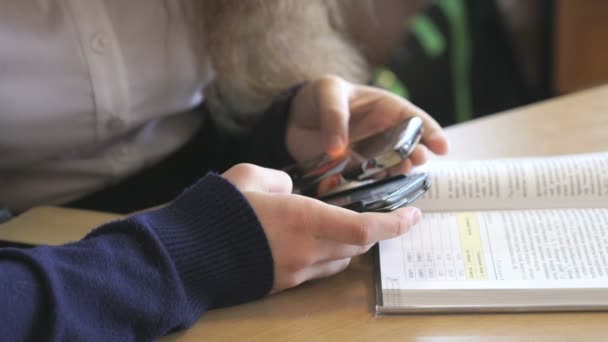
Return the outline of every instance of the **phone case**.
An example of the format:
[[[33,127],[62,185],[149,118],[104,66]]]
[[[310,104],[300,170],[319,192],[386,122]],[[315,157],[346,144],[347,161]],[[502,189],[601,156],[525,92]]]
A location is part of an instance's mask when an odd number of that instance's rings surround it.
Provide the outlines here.
[[[407,175],[400,175],[365,184],[357,187],[320,197],[319,199],[327,203],[335,205],[359,212],[388,212],[412,203],[429,189],[431,184],[428,174],[422,173]]]

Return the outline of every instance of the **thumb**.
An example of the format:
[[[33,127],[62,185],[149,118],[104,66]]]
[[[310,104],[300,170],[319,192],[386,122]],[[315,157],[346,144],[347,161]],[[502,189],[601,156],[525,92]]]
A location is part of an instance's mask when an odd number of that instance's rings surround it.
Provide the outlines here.
[[[221,175],[238,188],[241,192],[248,191],[279,193],[291,193],[293,186],[292,181],[288,174],[282,171],[262,167],[251,164],[239,164],[234,166]]]
[[[350,117],[349,104],[349,84],[345,81],[338,77],[332,76],[328,76],[319,80],[316,89],[316,97],[320,116],[321,128],[326,153],[333,157],[343,154],[347,147],[348,143],[348,125]]]

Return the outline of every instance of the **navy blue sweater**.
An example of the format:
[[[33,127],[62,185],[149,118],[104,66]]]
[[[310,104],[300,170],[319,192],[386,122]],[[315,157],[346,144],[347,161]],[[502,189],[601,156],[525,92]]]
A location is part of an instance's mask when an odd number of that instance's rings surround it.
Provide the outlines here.
[[[165,207],[106,224],[95,230],[81,241],[58,247],[43,246],[31,249],[0,248],[0,341],[131,341],[145,341],[190,326],[208,309],[236,304],[262,297],[270,291],[273,283],[273,261],[265,234],[254,212],[242,194],[230,183],[216,174],[208,174]],[[284,146],[284,133],[291,100],[300,86],[291,89],[277,99],[265,114],[255,133],[244,142],[250,149],[246,160],[273,167],[292,162]]]
[[[148,340],[189,326],[209,308],[235,304],[261,297],[268,293],[273,283],[273,262],[266,238],[254,212],[240,192],[220,176],[208,174],[165,208],[135,215],[126,219],[109,223],[95,230],[82,241],[58,247],[43,246],[31,249],[0,248],[0,340],[12,341],[33,340],[81,341],[90,340],[101,341]]]

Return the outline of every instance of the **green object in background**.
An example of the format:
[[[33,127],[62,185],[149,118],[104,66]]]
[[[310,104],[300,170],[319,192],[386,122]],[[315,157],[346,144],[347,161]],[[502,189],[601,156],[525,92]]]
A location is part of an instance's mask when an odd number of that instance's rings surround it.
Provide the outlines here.
[[[438,57],[445,53],[446,47],[446,42],[444,37],[433,21],[427,15],[418,15],[412,19],[411,25],[409,28],[410,32],[415,36],[427,55],[432,58]]]
[[[382,88],[402,97],[407,98],[410,96],[405,86],[393,72],[387,69],[383,68],[378,68],[374,73],[373,81],[373,85]]]
[[[466,6],[464,0],[439,0],[435,2],[443,12],[450,24],[453,42],[451,51],[452,57],[451,62],[451,66],[453,78],[453,92],[455,107],[456,121],[461,122],[466,121],[471,119],[473,114],[470,77],[471,59],[471,46],[472,44],[468,27],[468,22]]]
[[[455,122],[469,121],[473,115],[472,94],[470,77],[472,58],[472,44],[468,24],[467,10],[465,0],[436,0],[435,4],[442,12],[448,21],[451,39],[450,50],[451,55],[450,68],[452,75],[452,84],[454,104]],[[430,58],[436,58],[445,54],[448,46],[446,39],[433,20],[428,16],[423,14],[414,17],[407,29],[419,42],[426,56]],[[385,68],[379,68],[374,74],[374,85],[382,88],[409,99],[409,94],[405,85],[393,72]]]

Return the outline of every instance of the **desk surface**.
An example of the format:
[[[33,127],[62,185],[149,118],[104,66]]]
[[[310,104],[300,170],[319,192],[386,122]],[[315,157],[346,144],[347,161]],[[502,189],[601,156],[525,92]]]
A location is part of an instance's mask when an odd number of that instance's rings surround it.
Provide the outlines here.
[[[210,311],[189,330],[165,338],[170,341],[212,340],[231,341],[258,341],[279,340],[283,341],[340,340],[358,341],[369,340],[387,341],[456,339],[462,341],[474,341],[498,338],[502,341],[527,339],[557,341],[569,339],[602,340],[608,331],[608,313],[490,314],[375,316],[373,308],[375,304],[373,276],[374,267],[370,254],[355,259],[347,270],[331,278],[313,282],[258,301],[234,307]],[[516,156],[551,155],[608,150],[608,85],[583,92],[480,119],[448,128],[447,133],[451,142],[450,159],[481,159]],[[62,231],[53,233],[55,241],[83,234],[82,228],[90,228],[115,216],[53,208],[40,208],[0,229],[0,239],[6,235],[18,241],[35,236],[23,228],[44,220],[46,224],[75,228],[72,232]]]

